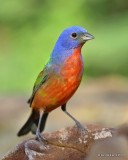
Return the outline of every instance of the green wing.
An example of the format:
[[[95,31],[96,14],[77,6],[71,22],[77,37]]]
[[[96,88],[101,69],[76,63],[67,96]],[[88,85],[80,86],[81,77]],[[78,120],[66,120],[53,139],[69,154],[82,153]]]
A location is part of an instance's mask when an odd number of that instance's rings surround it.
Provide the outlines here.
[[[35,94],[40,87],[41,87],[43,83],[45,83],[48,78],[48,75],[47,68],[44,68],[44,70],[40,72],[34,84],[33,91],[31,96],[28,101],[28,102],[30,105],[31,107],[31,104],[35,95]]]

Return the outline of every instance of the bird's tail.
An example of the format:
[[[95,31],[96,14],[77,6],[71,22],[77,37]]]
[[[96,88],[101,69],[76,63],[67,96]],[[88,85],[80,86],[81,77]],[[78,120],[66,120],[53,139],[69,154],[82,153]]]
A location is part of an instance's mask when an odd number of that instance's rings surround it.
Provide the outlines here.
[[[17,135],[20,136],[24,135],[30,132],[33,132],[31,133],[36,134],[36,132],[40,116],[39,112],[38,112],[33,109],[31,114],[27,121],[20,130]],[[40,131],[41,133],[44,129],[45,125],[48,115],[48,113],[45,113],[44,111],[44,113],[41,120]]]
[[[38,125],[39,117],[39,112],[37,112],[34,110],[32,110],[32,112],[26,123],[25,123],[18,133],[17,136],[21,136],[26,134],[30,132],[31,131],[34,135],[36,133],[36,129]]]

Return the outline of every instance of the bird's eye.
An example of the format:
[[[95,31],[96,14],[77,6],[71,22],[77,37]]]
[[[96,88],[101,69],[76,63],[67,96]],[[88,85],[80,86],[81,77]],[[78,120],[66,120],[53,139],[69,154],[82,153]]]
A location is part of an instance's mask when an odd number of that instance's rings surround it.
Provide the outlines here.
[[[77,33],[73,32],[71,35],[71,38],[76,39],[77,37]]]

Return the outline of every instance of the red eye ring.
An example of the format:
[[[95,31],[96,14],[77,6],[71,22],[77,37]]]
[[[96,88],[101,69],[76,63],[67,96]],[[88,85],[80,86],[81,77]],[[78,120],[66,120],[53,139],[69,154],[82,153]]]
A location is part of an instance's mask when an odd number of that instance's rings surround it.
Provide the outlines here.
[[[73,32],[71,35],[72,38],[75,39],[77,38],[77,33]]]

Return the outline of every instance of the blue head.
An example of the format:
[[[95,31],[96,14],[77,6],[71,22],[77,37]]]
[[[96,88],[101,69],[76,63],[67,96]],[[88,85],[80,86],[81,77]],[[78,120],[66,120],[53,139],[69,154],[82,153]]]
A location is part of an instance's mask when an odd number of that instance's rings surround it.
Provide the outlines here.
[[[79,46],[84,44],[87,40],[90,40],[94,38],[92,35],[87,32],[87,30],[79,26],[73,26],[71,27],[70,27],[64,30],[59,37],[56,43],[53,51],[51,55],[52,58],[58,57],[58,58],[63,56],[65,57],[69,55],[72,51],[75,48],[79,47]]]

